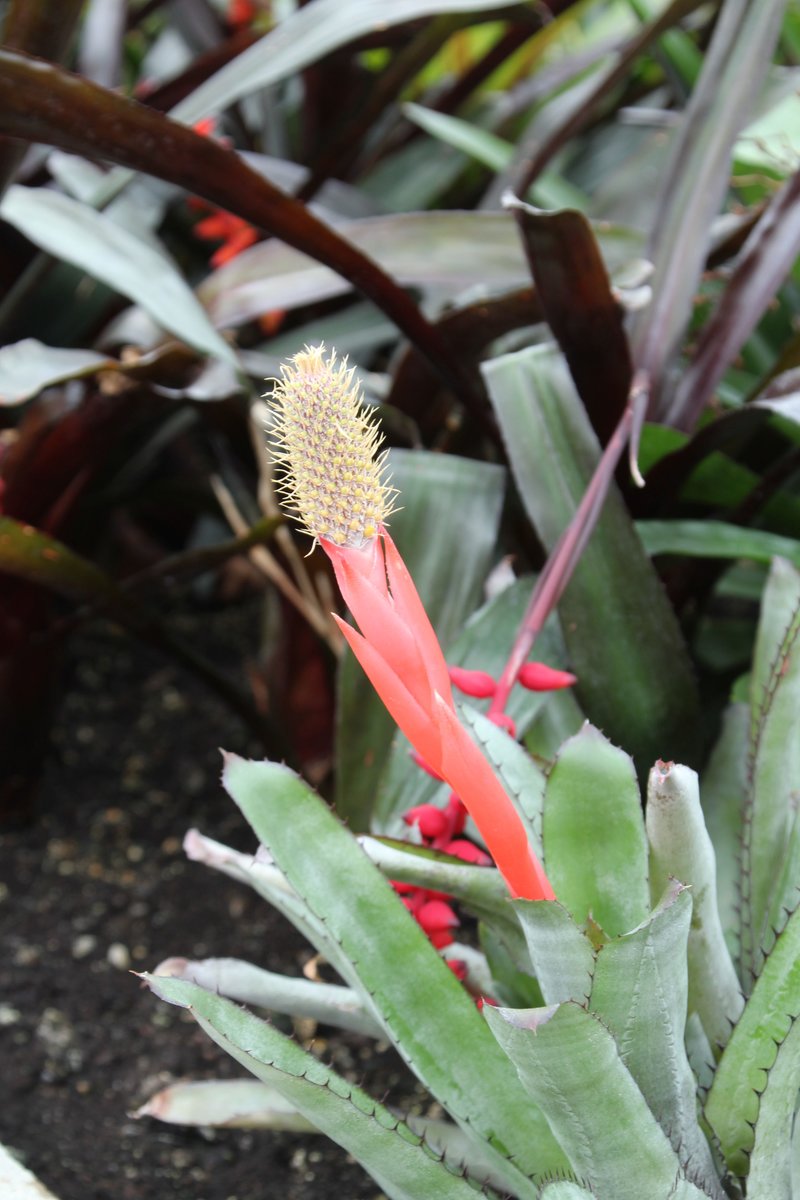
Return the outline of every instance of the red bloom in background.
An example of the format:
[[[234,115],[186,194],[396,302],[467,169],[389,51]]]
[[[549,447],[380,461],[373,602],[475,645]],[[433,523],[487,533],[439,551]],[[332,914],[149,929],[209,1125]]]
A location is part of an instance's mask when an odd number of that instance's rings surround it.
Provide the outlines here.
[[[191,197],[188,202],[191,208],[209,213],[195,225],[193,232],[199,239],[221,243],[211,256],[210,263],[215,269],[234,258],[245,249],[259,240],[260,234],[254,226],[240,217],[221,209],[198,197]],[[213,116],[196,121],[193,127],[195,131],[205,137],[213,137],[216,126],[216,120]]]
[[[243,219],[221,209],[217,209],[196,224],[193,231],[196,237],[209,241],[217,241],[221,243],[209,260],[211,265],[216,268],[233,259],[245,249],[259,240],[259,233],[254,227]]]

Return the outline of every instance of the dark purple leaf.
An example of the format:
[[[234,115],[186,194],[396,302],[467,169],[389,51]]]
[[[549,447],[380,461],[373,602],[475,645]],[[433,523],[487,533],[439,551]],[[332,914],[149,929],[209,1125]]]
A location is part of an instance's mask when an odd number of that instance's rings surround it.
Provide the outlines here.
[[[667,414],[667,422],[687,431],[694,427],[720,380],[761,318],[800,252],[800,171],[785,183],[766,208],[735,261],[731,275],[716,308],[706,323],[691,362],[680,381]]]
[[[728,185],[732,147],[739,132],[747,121],[770,64],[785,8],[785,0],[724,0],[699,79],[673,140],[664,170],[662,188],[652,223],[650,254],[655,267],[652,279],[653,300],[633,327],[634,362],[650,380],[650,408],[657,413],[664,372],[677,349],[691,316],[695,294],[709,249],[711,225],[719,211]],[[636,416],[633,434],[635,444],[646,413],[642,406]]]
[[[284,194],[255,172],[234,151],[150,109],[83,80],[59,68],[0,49],[0,131],[8,136],[55,145],[69,152],[108,160],[170,181],[234,213],[331,267],[372,300],[431,361],[445,380],[484,424],[488,419],[482,384],[452,356],[441,338],[410,297],[374,263],[292,198]]]
[[[576,102],[567,107],[565,118],[543,140],[537,128],[530,142],[523,139],[515,157],[515,163],[506,176],[505,183],[515,194],[524,195],[560,148],[590,121],[598,118],[598,104],[624,80],[632,64],[653,41],[700,5],[701,0],[674,0],[663,13],[647,25],[619,49],[612,65],[599,73],[598,77],[575,89]]]
[[[78,21],[84,0],[62,0],[57,5],[48,0],[11,0],[0,36],[0,44],[6,47],[58,61],[65,55]],[[25,148],[0,135],[0,194],[11,180],[24,154]]]
[[[477,365],[489,344],[512,330],[533,324],[544,319],[537,295],[533,287],[478,301],[471,305],[449,312],[438,321],[437,326],[451,348],[465,363]],[[403,355],[395,372],[391,390],[386,403],[399,409],[416,423],[424,442],[440,431],[444,415],[436,401],[442,397],[440,381],[427,362],[413,347],[409,347]]]
[[[566,358],[574,381],[601,444],[605,444],[619,424],[628,402],[632,375],[630,356],[621,307],[612,292],[603,259],[591,226],[582,214],[569,210],[553,213],[542,212],[513,198],[506,198],[506,204],[512,211],[519,228],[543,313]]]

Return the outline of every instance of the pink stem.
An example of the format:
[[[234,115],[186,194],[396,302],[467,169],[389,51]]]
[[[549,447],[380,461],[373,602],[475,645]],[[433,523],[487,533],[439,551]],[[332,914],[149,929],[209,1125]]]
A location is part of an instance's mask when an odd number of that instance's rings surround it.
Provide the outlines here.
[[[640,388],[635,381],[628,404],[606,446],[574,516],[554,547],[538,579],[489,708],[489,716],[504,712],[511,691],[541,629],[560,599],[600,516],[614,472],[627,442],[631,426],[634,399]]]

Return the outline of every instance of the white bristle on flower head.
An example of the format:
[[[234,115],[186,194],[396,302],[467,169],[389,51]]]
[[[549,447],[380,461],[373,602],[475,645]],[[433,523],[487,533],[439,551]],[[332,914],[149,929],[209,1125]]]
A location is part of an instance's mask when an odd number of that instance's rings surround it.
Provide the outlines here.
[[[314,539],[324,539],[340,546],[360,547],[375,536],[391,514],[394,492],[386,477],[386,451],[380,452],[381,436],[376,420],[364,408],[353,368],[348,368],[346,358],[337,364],[335,351],[326,357],[324,345],[306,348],[281,367],[282,376],[271,395],[273,421],[270,436],[270,448],[281,473],[277,483],[284,502],[299,519],[305,531]]]

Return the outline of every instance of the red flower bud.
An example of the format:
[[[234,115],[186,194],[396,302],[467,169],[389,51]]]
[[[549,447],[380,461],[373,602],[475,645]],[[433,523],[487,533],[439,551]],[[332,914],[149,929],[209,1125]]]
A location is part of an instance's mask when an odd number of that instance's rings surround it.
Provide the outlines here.
[[[404,896],[409,895],[417,890],[416,885],[399,881],[390,881],[392,887],[399,895]]]
[[[477,698],[487,698],[494,695],[497,685],[496,680],[485,671],[467,669],[456,666],[449,666],[448,670],[451,681],[456,688],[465,694]]]
[[[447,965],[458,979],[462,982],[465,980],[468,972],[467,964],[463,960],[453,959],[448,959],[446,961]]]
[[[445,810],[451,820],[451,837],[456,836],[462,833],[466,823],[467,814],[467,810],[460,797],[451,791]]]
[[[487,1004],[494,1007],[497,1007],[497,1001],[490,997],[484,995],[478,997],[476,1000],[476,1005],[479,1011]]]
[[[424,838],[431,839],[441,837],[444,832],[449,829],[450,823],[445,812],[429,802],[414,807],[406,812],[403,816],[404,822],[410,826],[416,825]]]
[[[577,681],[577,677],[571,673],[550,667],[541,663],[533,662],[524,664],[518,675],[518,681],[523,687],[533,691],[546,691],[562,689],[574,685]]]
[[[450,905],[439,899],[427,900],[416,912],[417,920],[425,932],[430,936],[434,934],[453,929],[460,923],[456,914]]]
[[[444,852],[456,857],[468,863],[485,866],[493,865],[491,857],[477,846],[465,839],[457,839],[450,842],[442,848]]]
[[[455,939],[449,930],[439,930],[429,934],[428,935],[430,941],[435,948],[440,950],[445,948],[453,943]]]

